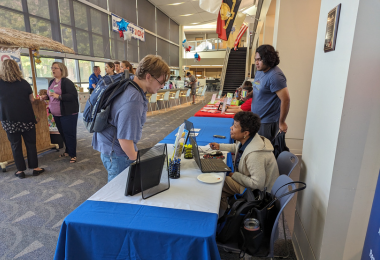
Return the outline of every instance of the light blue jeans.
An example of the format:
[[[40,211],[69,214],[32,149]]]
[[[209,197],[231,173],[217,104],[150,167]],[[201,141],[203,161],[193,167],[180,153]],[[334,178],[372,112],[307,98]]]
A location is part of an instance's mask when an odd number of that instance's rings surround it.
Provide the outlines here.
[[[126,156],[117,156],[114,152],[110,155],[105,154],[101,153],[101,158],[102,162],[108,173],[108,182],[109,182],[113,179],[129,166],[133,161],[131,160]]]

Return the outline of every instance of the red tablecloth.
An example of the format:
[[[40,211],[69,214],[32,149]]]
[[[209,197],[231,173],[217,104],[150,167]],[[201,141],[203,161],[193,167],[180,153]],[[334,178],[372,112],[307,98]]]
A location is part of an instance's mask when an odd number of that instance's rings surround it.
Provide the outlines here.
[[[215,110],[206,110],[210,112],[204,112],[201,110],[205,110],[205,107],[212,107],[212,105],[207,105],[209,106],[206,106],[197,112],[196,112],[194,116],[197,117],[211,117],[228,118],[233,118],[235,114],[226,112],[228,113],[221,114],[221,111]]]

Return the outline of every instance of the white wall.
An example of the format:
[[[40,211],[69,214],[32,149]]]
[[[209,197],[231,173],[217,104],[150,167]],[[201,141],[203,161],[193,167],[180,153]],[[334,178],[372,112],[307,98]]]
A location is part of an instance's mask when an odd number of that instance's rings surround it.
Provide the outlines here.
[[[294,234],[292,239],[299,259],[359,259],[363,245],[380,164],[378,128],[380,128],[379,111],[380,90],[377,86],[379,81],[380,61],[380,52],[376,50],[380,44],[380,35],[368,29],[380,23],[380,3],[375,0],[322,0],[321,4],[313,70],[304,138],[300,179],[307,183],[308,188],[298,195]],[[342,6],[338,31],[336,50],[328,53],[323,53],[323,45],[325,37],[327,13],[341,2]]]
[[[288,125],[288,131],[286,135],[287,144],[291,151],[295,153],[301,154],[303,141],[310,86],[311,82],[315,50],[318,25],[320,4],[321,0],[277,0],[276,6],[276,16],[274,21],[264,27],[276,35],[273,38],[273,43],[280,56],[280,62],[279,66],[284,73],[287,79],[287,84],[290,94],[291,101],[290,104],[290,110],[286,121]],[[276,26],[273,30],[269,29],[272,23]],[[272,17],[267,18],[266,23],[272,19]],[[270,7],[268,12],[272,13]],[[266,33],[264,38],[267,38]]]

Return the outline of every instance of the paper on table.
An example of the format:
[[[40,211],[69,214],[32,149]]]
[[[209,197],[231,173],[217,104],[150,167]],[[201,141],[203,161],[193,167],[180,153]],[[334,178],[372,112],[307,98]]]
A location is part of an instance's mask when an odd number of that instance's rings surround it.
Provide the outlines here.
[[[221,113],[222,114],[226,113],[225,112],[226,107],[226,103],[224,101]]]
[[[228,97],[227,100],[227,105],[231,105],[232,97]]]
[[[198,136],[200,134],[198,133],[192,133],[194,132],[190,133],[190,136]],[[177,134],[174,136],[178,136],[178,132]]]
[[[216,94],[214,94],[212,95],[211,104],[213,104],[214,103],[216,98]]]

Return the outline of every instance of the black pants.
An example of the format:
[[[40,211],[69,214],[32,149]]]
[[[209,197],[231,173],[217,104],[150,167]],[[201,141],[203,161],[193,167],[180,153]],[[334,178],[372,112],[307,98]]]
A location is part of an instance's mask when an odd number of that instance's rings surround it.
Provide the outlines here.
[[[93,89],[89,89],[89,93],[92,94],[92,92],[95,90]]]
[[[13,155],[16,166],[18,171],[24,171],[27,169],[23,155],[22,146],[22,137],[23,137],[27,152],[28,163],[28,167],[32,169],[37,168],[38,164],[36,144],[36,130],[37,129],[33,128],[27,132],[7,133],[8,140],[10,141]]]
[[[68,153],[70,157],[76,157],[77,135],[77,128],[78,114],[74,115],[62,116],[54,116],[54,119],[56,123],[56,125],[65,145],[65,153]]]
[[[260,128],[258,132],[259,135],[263,136],[271,141],[274,139],[277,134],[279,130],[279,122],[275,122],[273,123],[262,123]]]

